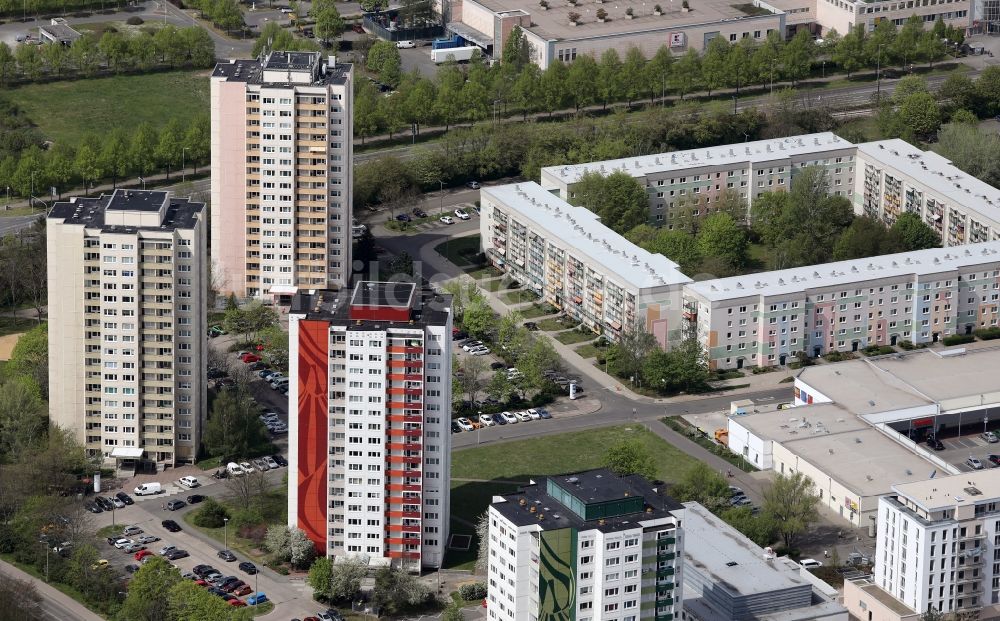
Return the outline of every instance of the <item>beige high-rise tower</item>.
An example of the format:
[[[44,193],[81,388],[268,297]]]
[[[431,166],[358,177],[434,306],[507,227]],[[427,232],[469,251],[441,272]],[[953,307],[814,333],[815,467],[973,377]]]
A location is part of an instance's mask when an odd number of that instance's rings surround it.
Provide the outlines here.
[[[287,302],[298,289],[337,289],[347,285],[351,274],[352,141],[353,67],[316,52],[274,52],[261,59],[232,61],[216,65],[211,82],[211,230],[212,261],[218,290],[244,297]]]
[[[97,198],[76,197],[54,205],[47,220],[50,421],[75,433],[90,455],[101,455],[107,460],[149,460],[165,465],[194,462],[207,413],[206,352],[207,237],[204,204],[178,198],[165,191],[120,190]]]

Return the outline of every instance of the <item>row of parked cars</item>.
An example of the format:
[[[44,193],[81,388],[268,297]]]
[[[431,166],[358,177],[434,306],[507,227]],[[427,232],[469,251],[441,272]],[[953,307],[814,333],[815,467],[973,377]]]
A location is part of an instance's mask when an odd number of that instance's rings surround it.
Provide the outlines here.
[[[506,411],[496,414],[479,414],[477,422],[465,417],[461,417],[454,420],[451,427],[453,434],[465,431],[472,431],[478,428],[520,423],[543,419],[552,419],[552,414],[544,408],[532,408],[527,410],[512,412]]]
[[[189,572],[185,572],[182,577],[193,581],[200,586],[204,587],[211,593],[224,599],[230,605],[236,607],[263,604],[269,600],[264,592],[254,592],[250,585],[236,576],[226,576],[214,567],[204,564],[198,564]],[[258,572],[254,564],[246,561],[239,564],[239,569],[252,576]],[[219,551],[219,557],[230,562],[237,559],[229,550]],[[249,596],[246,601],[241,600],[239,596]]]
[[[288,432],[288,426],[281,420],[276,412],[266,412],[259,417],[271,434],[278,435],[284,434]]]
[[[262,472],[287,466],[288,464],[287,460],[280,455],[275,455],[266,457],[256,458],[248,461],[238,462],[228,462],[226,469],[229,476],[240,476],[252,473],[256,470],[262,471]]]
[[[90,512],[96,514],[117,509],[122,509],[129,505],[135,504],[133,498],[124,492],[119,492],[114,495],[106,497],[98,496],[85,504],[85,508]]]

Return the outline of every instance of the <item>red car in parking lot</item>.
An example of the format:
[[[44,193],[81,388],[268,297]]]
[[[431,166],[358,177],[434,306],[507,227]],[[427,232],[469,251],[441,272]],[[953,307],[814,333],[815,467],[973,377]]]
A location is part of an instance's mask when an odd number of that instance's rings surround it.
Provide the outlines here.
[[[257,362],[261,360],[259,356],[250,353],[246,353],[240,358],[244,363],[249,364]]]
[[[150,550],[140,550],[139,552],[135,553],[134,557],[136,561],[142,561],[145,557],[154,555]]]

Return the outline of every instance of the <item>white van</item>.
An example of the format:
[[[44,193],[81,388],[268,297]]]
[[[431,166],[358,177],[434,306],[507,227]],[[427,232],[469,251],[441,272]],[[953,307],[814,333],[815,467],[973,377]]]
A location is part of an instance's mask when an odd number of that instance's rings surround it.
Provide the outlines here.
[[[245,474],[243,468],[238,464],[234,462],[229,462],[227,465],[227,469],[228,473],[232,476],[239,476]]]
[[[141,484],[134,489],[134,492],[136,496],[152,495],[162,493],[162,487],[160,483],[156,482],[147,483]]]
[[[200,483],[196,477],[192,476],[186,476],[179,479],[178,482],[181,485],[188,488],[194,488],[200,486]]]

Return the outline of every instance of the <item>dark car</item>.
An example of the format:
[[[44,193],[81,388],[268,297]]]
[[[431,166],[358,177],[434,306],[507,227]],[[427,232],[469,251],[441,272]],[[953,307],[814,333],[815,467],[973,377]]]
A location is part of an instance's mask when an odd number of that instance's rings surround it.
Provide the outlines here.
[[[492,418],[497,424],[502,426],[508,424],[504,417],[502,415],[498,414],[494,414],[493,413]]]
[[[551,419],[552,417],[551,413],[550,413],[545,409],[538,409],[539,415],[540,415],[542,419]]]
[[[164,555],[164,558],[171,560],[177,560],[177,559],[189,557],[189,553],[185,550],[181,549],[177,549],[171,551]]]
[[[170,511],[176,511],[188,505],[185,502],[180,500],[172,500],[166,503],[166,509]]]
[[[207,378],[210,379],[216,379],[224,377],[227,375],[225,371],[213,367],[208,369]]]
[[[215,569],[211,566],[206,564],[200,564],[193,567],[191,571],[198,576],[207,575],[211,571]]]
[[[209,587],[208,592],[220,597],[227,595],[224,591],[217,587]]]
[[[119,492],[114,495],[125,504],[128,505],[133,505],[134,501],[129,495],[124,492]]]
[[[453,332],[453,338],[457,340],[465,339],[469,336],[467,332],[463,331],[456,331],[458,332]]]
[[[398,221],[403,222],[409,222],[413,219],[407,214],[399,214],[394,218]]]
[[[990,454],[987,459],[991,463],[995,466],[1000,466],[1000,455],[994,454]]]
[[[501,362],[493,362],[490,366],[491,370],[497,370],[506,368],[507,366],[505,363]]]
[[[934,450],[939,451],[946,449],[945,448],[944,444],[934,436],[929,436],[926,440],[926,445]]]
[[[186,502],[189,504],[196,504],[201,502],[206,498],[202,495],[194,494],[195,495],[190,495],[186,497]]]
[[[133,574],[139,570],[140,568],[139,566],[134,564],[130,564],[125,567],[125,571],[128,573]]]
[[[452,433],[459,433],[463,431],[459,425],[456,422],[452,421],[451,425],[451,429]]]
[[[538,327],[537,323],[533,322],[525,322],[524,326],[527,330],[532,331],[537,331]]]
[[[284,467],[288,465],[288,464],[287,460],[282,456],[277,454],[272,456],[272,459],[280,465],[278,466]]]
[[[248,561],[243,562],[239,563],[238,568],[248,574],[253,575],[257,573],[257,569],[254,564]]]
[[[173,520],[168,520],[164,520],[160,523],[164,528],[170,532],[176,533],[181,531],[183,529]]]
[[[107,511],[111,511],[115,508],[113,503],[108,499],[104,497],[96,497],[95,501],[103,510]]]
[[[216,554],[219,558],[225,561],[230,562],[237,560],[237,558],[231,551],[227,550],[221,550]]]
[[[103,509],[98,504],[94,502],[90,502],[85,505],[86,510],[90,512],[95,514],[102,513]]]
[[[428,216],[428,213],[422,209],[418,207],[417,207],[412,210],[413,215],[414,215],[419,218],[424,218]]]

